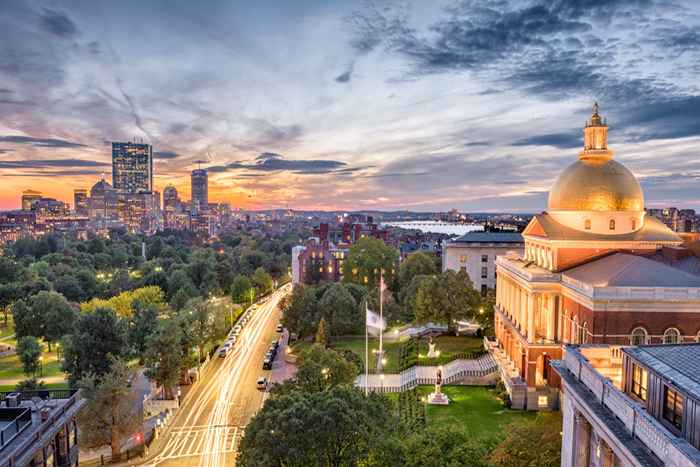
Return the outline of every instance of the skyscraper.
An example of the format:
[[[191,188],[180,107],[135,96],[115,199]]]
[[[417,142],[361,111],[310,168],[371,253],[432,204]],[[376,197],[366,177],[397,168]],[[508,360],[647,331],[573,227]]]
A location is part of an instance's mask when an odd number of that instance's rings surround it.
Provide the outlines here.
[[[203,211],[208,209],[208,177],[206,169],[197,169],[192,171],[191,176],[192,206],[199,211]]]
[[[153,191],[153,167],[152,146],[149,144],[128,142],[124,143],[112,142],[112,151],[113,186],[119,193],[134,193],[149,192]]]
[[[30,211],[34,203],[41,199],[43,193],[29,189],[22,192],[21,202],[22,210],[26,211]]]
[[[87,216],[89,208],[88,203],[88,197],[87,190],[83,188],[78,189],[74,189],[74,212],[79,216]]]

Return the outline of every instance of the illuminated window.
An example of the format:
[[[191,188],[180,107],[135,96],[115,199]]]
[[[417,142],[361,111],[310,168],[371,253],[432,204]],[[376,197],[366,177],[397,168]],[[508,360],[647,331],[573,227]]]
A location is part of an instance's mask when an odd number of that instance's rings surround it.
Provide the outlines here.
[[[591,221],[590,219],[586,219],[585,222],[585,230],[591,230]]]
[[[663,417],[678,429],[682,429],[683,410],[684,404],[684,397],[679,393],[666,386],[664,389],[664,396],[665,402],[663,412]]]
[[[645,345],[647,342],[647,333],[645,329],[641,327],[636,327],[632,332],[630,338],[630,345]]]
[[[664,332],[663,339],[663,343],[666,344],[676,344],[680,342],[680,332],[675,328],[669,328]]]
[[[331,273],[333,272],[333,268],[332,266],[328,266],[328,272]]]
[[[609,230],[615,230],[615,220],[613,219],[612,218],[609,222]]]
[[[647,399],[648,377],[648,371],[637,364],[633,364],[632,373],[632,380],[631,393],[638,398],[644,401],[648,400]]]
[[[459,258],[459,262],[462,263],[466,263],[467,261],[467,256],[465,255],[461,255]]]

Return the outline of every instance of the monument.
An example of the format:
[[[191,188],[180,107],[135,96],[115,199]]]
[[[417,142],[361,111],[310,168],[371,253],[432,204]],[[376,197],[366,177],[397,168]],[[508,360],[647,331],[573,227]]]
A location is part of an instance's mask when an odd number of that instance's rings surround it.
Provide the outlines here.
[[[436,373],[435,391],[428,395],[428,403],[435,405],[448,405],[450,402],[448,397],[441,391],[442,381],[442,366],[438,366]]]
[[[427,358],[435,358],[439,357],[440,353],[440,351],[435,349],[436,344],[432,341],[432,335],[429,339],[428,347],[429,345],[429,350],[427,354]]]

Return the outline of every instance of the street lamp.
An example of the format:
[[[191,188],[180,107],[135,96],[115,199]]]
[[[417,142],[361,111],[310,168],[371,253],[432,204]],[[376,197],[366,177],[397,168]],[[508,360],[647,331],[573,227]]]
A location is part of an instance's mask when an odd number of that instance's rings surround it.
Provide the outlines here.
[[[40,376],[43,377],[43,356],[41,356],[39,357],[40,365]]]

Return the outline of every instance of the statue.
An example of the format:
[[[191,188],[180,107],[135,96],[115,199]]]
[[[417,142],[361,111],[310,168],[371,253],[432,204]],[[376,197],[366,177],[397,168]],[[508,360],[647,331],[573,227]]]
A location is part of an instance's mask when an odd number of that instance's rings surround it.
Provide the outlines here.
[[[429,350],[427,356],[427,358],[437,358],[439,355],[439,351],[436,351],[435,348],[436,344],[433,341],[432,336],[430,336],[428,346],[429,346]]]
[[[428,404],[441,405],[448,405],[450,401],[448,397],[441,391],[443,381],[442,370],[442,366],[438,366],[436,372],[436,376],[435,391],[428,395]]]

